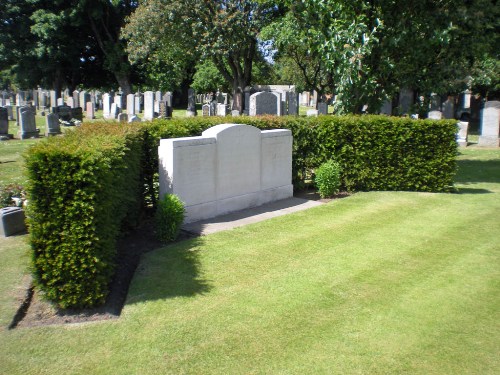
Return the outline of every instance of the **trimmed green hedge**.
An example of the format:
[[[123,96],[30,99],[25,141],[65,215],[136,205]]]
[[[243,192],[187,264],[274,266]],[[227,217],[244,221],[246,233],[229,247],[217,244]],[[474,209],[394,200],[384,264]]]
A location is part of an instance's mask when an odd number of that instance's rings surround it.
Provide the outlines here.
[[[168,120],[155,120],[147,128],[151,158],[145,176],[150,176],[157,171],[158,163],[156,151],[160,138],[179,137],[201,135],[202,131],[212,126],[223,123],[234,123],[247,124],[263,129],[287,128],[291,130],[293,135],[293,182],[296,187],[300,187],[310,176],[310,172],[326,161],[333,159],[339,162],[342,169],[342,188],[351,191],[390,190],[441,192],[451,191],[456,170],[456,160],[457,150],[456,135],[457,129],[456,120],[419,120],[374,115],[364,116],[275,117],[275,116],[222,118],[218,117],[184,118]],[[153,179],[148,182],[153,186]]]
[[[60,137],[50,138],[36,144],[27,154],[26,161],[29,176],[28,197],[30,203],[28,212],[35,278],[48,298],[63,308],[93,306],[104,302],[116,263],[115,243],[121,228],[133,226],[140,216],[141,207],[157,204],[158,145],[161,138],[168,138],[200,135],[206,128],[223,123],[236,123],[252,125],[261,129],[289,128],[293,135],[293,183],[298,187],[324,162],[333,159],[340,164],[342,188],[349,190],[405,190],[436,192],[451,190],[456,167],[457,144],[455,138],[457,128],[456,121],[416,120],[383,116],[356,116],[282,117],[264,116],[223,118],[216,117],[176,118],[168,120],[157,120],[139,125],[121,125],[106,123],[96,123],[85,125]]]
[[[92,306],[103,303],[108,292],[108,286],[113,275],[116,261],[116,240],[123,225],[132,226],[138,220],[141,201],[140,179],[141,175],[143,128],[114,125],[108,123],[82,127],[61,137],[53,137],[38,143],[27,152],[26,161],[29,178],[28,192],[29,196],[28,215],[35,279],[48,298],[62,308]]]

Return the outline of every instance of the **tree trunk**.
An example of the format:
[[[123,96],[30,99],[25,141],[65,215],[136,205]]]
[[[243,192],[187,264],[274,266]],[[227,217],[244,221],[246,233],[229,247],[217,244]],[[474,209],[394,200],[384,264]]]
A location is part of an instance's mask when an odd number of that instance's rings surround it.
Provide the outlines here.
[[[129,75],[116,73],[114,74],[118,84],[119,84],[123,94],[125,96],[132,93],[132,90],[130,82],[130,77],[128,76]]]

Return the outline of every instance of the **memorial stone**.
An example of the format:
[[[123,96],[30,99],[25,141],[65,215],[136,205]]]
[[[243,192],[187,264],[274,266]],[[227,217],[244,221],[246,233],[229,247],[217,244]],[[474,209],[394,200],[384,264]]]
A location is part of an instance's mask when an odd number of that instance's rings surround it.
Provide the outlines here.
[[[308,109],[306,113],[306,116],[318,116],[318,110],[316,109]]]
[[[462,147],[466,147],[468,144],[468,130],[469,122],[463,121],[459,121],[458,123],[459,129],[457,135],[457,141],[459,146]]]
[[[258,92],[250,96],[250,102],[249,115],[252,116],[268,114],[271,115],[276,115],[280,116],[282,107],[281,102],[280,94],[273,92]]]
[[[229,108],[228,110],[228,106],[222,103],[218,103],[217,106],[217,115],[225,117],[227,115]]]
[[[36,128],[35,116],[33,112],[25,107],[20,112],[20,122],[19,139],[39,138],[39,129]]]
[[[133,115],[129,118],[128,123],[142,122],[141,121],[141,120],[138,116],[134,115]]]
[[[8,134],[9,123],[8,112],[7,108],[3,107],[0,107],[0,140],[5,140],[14,138],[12,134]]]
[[[83,121],[83,109],[80,107],[76,107],[78,108],[71,108],[70,111],[71,119],[74,119],[80,121],[80,122]]]
[[[154,93],[151,91],[146,91],[144,94],[144,119],[147,120],[152,120],[154,117]]]
[[[48,136],[52,136],[54,135],[61,134],[61,131],[59,119],[57,115],[53,113],[49,113],[46,117],[46,124],[45,135]]]
[[[481,135],[479,139],[478,145],[484,147],[499,147],[499,136],[500,114],[500,101],[489,101],[486,102],[482,111],[481,120]]]
[[[107,94],[107,93],[103,95],[103,117],[106,119],[110,118],[111,106],[111,98],[110,94]]]
[[[113,119],[117,119],[119,113],[121,112],[119,107],[118,107],[117,103],[112,103],[110,113],[110,118]]]
[[[8,105],[4,107],[7,109],[8,116],[8,120],[14,120],[14,110],[13,112],[14,107],[12,105]]]
[[[79,97],[80,93],[78,90],[74,90],[72,94],[73,103],[74,104],[70,106],[73,108],[75,108],[80,106],[80,101]]]
[[[210,105],[208,104],[204,104],[202,107],[202,116],[210,116]]]
[[[195,101],[196,101],[194,89],[190,88],[189,87],[188,94],[188,107],[186,112],[186,116],[189,117],[196,116],[197,114]]]
[[[71,119],[72,118],[71,113],[71,108],[67,106],[63,105],[62,106],[58,106],[53,108],[53,113],[57,114],[59,119],[62,121],[67,122],[69,122]]]
[[[410,107],[413,105],[414,99],[414,94],[413,90],[405,88],[402,88],[399,94],[399,105],[401,113],[406,114],[410,111]]]
[[[435,110],[428,112],[428,117],[429,119],[438,120],[442,119],[443,116],[441,111]]]
[[[380,111],[381,114],[389,115],[389,117],[392,113],[392,105],[391,101],[387,100],[386,99],[383,103],[381,108]]]
[[[135,110],[135,95],[133,94],[128,94],[127,97],[127,107],[126,105],[128,115],[133,115],[136,113]]]
[[[86,118],[89,119],[94,119],[95,117],[95,106],[94,102],[90,101],[86,103]]]
[[[140,113],[142,112],[141,105],[141,99],[140,94],[135,94],[134,99],[135,113]]]
[[[237,110],[232,110],[231,112],[231,116],[234,117],[240,117],[240,112]]]
[[[329,114],[328,113],[328,106],[326,102],[322,102],[318,103],[318,114],[323,115]]]
[[[119,113],[117,116],[118,123],[119,122],[128,122],[128,114],[124,113]]]
[[[291,115],[295,116],[299,114],[298,97],[297,93],[291,91],[286,93],[287,97],[288,107],[288,114]]]
[[[448,119],[454,119],[455,117],[455,104],[454,97],[450,96],[449,96],[446,101],[442,104],[443,112],[443,118]]]

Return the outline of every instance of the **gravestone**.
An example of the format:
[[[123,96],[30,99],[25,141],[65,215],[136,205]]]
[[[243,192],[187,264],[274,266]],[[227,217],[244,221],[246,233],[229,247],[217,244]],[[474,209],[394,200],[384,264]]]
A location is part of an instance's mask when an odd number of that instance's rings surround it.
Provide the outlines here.
[[[72,108],[74,108],[75,107],[74,102],[74,101],[73,97],[68,97],[66,100],[66,105]]]
[[[186,116],[189,117],[196,116],[197,114],[195,101],[196,101],[194,89],[190,88],[189,87],[188,94],[188,107],[186,112]]]
[[[154,103],[154,115],[155,117],[159,117],[160,110],[160,106],[159,101],[155,100]]]
[[[168,111],[169,115],[168,117],[171,117],[172,113],[173,100],[173,96],[171,92],[167,92],[164,96],[163,99],[167,104]]]
[[[317,118],[318,114],[318,110],[316,109],[308,109],[306,113],[306,116],[316,116]]]
[[[231,112],[231,116],[234,117],[240,117],[240,112],[237,110],[232,110]]]
[[[443,112],[443,118],[448,119],[454,119],[455,117],[455,101],[453,96],[449,96],[446,101],[442,104]]]
[[[70,121],[72,117],[71,114],[71,108],[67,106],[63,105],[64,106],[58,106],[53,108],[53,113],[55,113],[61,121],[68,122]]]
[[[428,117],[429,119],[438,120],[442,119],[443,116],[441,111],[435,110],[428,112]]]
[[[19,139],[39,138],[39,129],[36,128],[35,116],[32,110],[27,109],[24,107],[25,109],[21,110],[20,115],[20,122]]]
[[[459,121],[458,124],[459,129],[457,135],[457,142],[460,147],[466,147],[468,144],[468,130],[469,122],[463,121]]]
[[[430,98],[430,110],[433,111],[441,111],[441,96],[433,93]]]
[[[57,100],[56,91],[52,90],[50,92],[50,107],[56,107],[57,105]]]
[[[500,101],[489,101],[486,102],[482,111],[481,118],[481,135],[479,139],[478,145],[484,147],[499,147],[499,135],[500,113]]]
[[[381,108],[380,111],[381,114],[388,115],[390,116],[392,113],[392,105],[391,101],[387,100],[386,99],[383,103]]]
[[[154,117],[154,93],[151,91],[146,91],[144,94],[144,119],[147,120],[152,120]]]
[[[184,202],[186,212],[185,223],[208,218],[282,199],[293,197],[292,172],[292,136],[290,130],[281,130],[261,131],[253,126],[232,124],[221,124],[205,130],[200,137],[162,139],[158,150],[159,160],[160,197],[169,192],[175,194]]]
[[[94,119],[95,117],[95,106],[93,102],[90,101],[86,103],[86,118],[89,119]]]
[[[155,94],[154,100],[159,102],[160,101],[162,100],[162,95],[161,91],[156,91]]]
[[[413,105],[414,99],[414,93],[412,89],[404,88],[400,90],[399,95],[399,105],[401,113],[406,114],[410,111],[410,107]]]
[[[140,113],[142,112],[141,105],[141,99],[140,94],[135,94],[134,99],[135,113]]]
[[[71,118],[79,121],[83,121],[83,111],[81,107],[76,107],[78,108],[71,108],[70,111]]]
[[[85,109],[87,108],[86,103],[90,101],[90,94],[86,91],[81,91],[79,95],[79,107],[85,108]]]
[[[249,115],[251,116],[262,115],[267,114],[280,116],[282,107],[281,102],[280,94],[273,92],[258,92],[250,96],[250,102]]]
[[[225,117],[228,113],[229,109],[228,106],[222,103],[218,103],[220,104],[217,104],[217,115]]]
[[[169,117],[168,114],[168,110],[167,103],[164,101],[160,101],[159,104],[159,118],[165,118]]]
[[[43,110],[44,109],[48,107],[48,101],[47,94],[44,92],[42,92],[40,96],[40,106]]]
[[[0,107],[0,140],[5,140],[12,139],[13,135],[12,134],[8,134],[9,122],[8,116],[8,112],[7,108],[3,107]]]
[[[61,98],[57,98],[56,105],[57,106],[63,106],[65,105],[64,100],[62,97]]]
[[[111,98],[110,94],[106,93],[104,94],[103,95],[103,117],[106,119],[110,118],[111,106]]]
[[[127,97],[127,107],[126,105],[128,115],[133,115],[136,113],[135,108],[135,95],[133,94],[128,94]]]
[[[119,109],[124,109],[125,104],[123,102],[124,99],[122,95],[115,95],[113,99],[113,101]]]
[[[138,116],[134,115],[133,115],[129,118],[128,123],[132,123],[141,122],[141,120]]]
[[[124,113],[119,113],[117,116],[118,123],[119,122],[121,123],[128,122],[128,114]]]
[[[61,131],[59,119],[57,115],[53,113],[49,113],[46,117],[46,124],[45,135],[48,136],[55,136],[53,135],[61,134]]]
[[[12,105],[8,105],[4,107],[7,109],[8,116],[8,120],[14,120],[14,107]]]
[[[117,119],[117,118],[121,111],[116,102],[111,104],[110,117],[112,119]]]
[[[294,115],[294,116],[299,114],[298,97],[297,93],[291,91],[286,93],[288,105],[288,114],[290,115]]]
[[[73,105],[71,107],[73,108],[80,107],[80,103],[79,98],[80,92],[78,90],[74,90],[72,95],[73,101]]]
[[[328,113],[328,106],[326,102],[322,102],[318,103],[318,114],[323,115],[327,115]]]

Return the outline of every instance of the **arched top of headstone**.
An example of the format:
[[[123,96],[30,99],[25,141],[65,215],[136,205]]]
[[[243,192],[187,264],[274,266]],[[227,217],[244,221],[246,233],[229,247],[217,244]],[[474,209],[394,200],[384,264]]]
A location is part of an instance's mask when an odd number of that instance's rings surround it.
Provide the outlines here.
[[[201,134],[206,137],[220,138],[218,137],[223,136],[230,135],[228,136],[238,135],[238,137],[247,137],[256,136],[260,137],[261,130],[253,126],[242,124],[220,124],[206,130]]]

